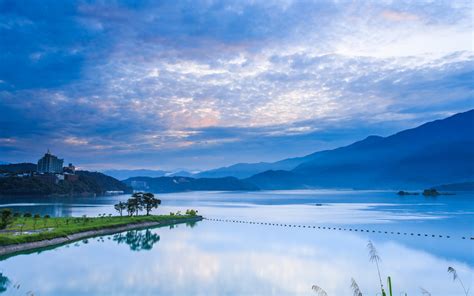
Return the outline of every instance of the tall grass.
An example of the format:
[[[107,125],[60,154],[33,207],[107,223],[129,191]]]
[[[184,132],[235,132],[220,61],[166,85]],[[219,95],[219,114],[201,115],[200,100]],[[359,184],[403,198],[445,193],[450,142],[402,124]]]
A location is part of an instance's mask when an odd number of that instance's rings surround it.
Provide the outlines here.
[[[453,278],[453,281],[459,280],[458,281],[462,287],[463,290],[466,296],[468,296],[469,292],[469,289],[466,290],[466,289],[461,279],[458,275],[456,270],[452,267],[450,266],[447,271],[448,273],[452,274]]]
[[[351,287],[353,291],[353,296],[363,296],[363,295],[357,283],[354,278],[351,278]]]
[[[313,285],[312,288],[312,290],[316,292],[318,296],[328,296],[328,295],[325,290],[324,290],[320,287],[316,285]]]
[[[377,250],[371,241],[369,241],[367,245],[367,247],[369,250],[369,261],[371,262],[375,262],[377,269],[380,286],[382,295],[385,296],[386,296],[386,293],[385,293],[382,281],[381,273],[380,272],[379,263],[381,260],[378,254]]]

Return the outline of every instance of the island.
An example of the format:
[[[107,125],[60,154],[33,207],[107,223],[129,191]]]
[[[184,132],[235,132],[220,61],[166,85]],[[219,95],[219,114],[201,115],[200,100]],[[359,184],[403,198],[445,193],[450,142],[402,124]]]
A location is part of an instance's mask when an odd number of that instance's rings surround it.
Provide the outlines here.
[[[396,194],[402,196],[411,195],[419,195],[419,193],[415,192],[411,192],[400,190],[402,191],[400,191]]]
[[[51,217],[47,215],[42,216],[38,214],[24,213],[14,213],[9,209],[2,210],[0,214],[0,257],[35,249],[60,245],[96,236],[112,234],[130,230],[159,226],[172,225],[180,223],[194,223],[203,219],[194,209],[188,209],[183,215],[179,212],[166,215],[152,215],[151,211],[162,203],[152,193],[134,193],[126,202],[120,202],[113,206],[119,215],[101,214],[97,217],[88,217],[84,215],[80,217]]]
[[[447,195],[455,195],[455,193],[444,192],[440,192],[433,188],[429,188],[431,189],[426,189],[423,191],[423,195],[425,196],[429,196],[434,197],[432,196]]]

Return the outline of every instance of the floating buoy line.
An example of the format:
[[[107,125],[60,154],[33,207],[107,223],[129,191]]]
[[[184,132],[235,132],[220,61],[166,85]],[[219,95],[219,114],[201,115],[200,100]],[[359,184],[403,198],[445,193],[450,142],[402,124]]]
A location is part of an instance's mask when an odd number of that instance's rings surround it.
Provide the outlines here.
[[[283,227],[292,228],[306,228],[324,230],[351,231],[350,232],[374,233],[379,234],[398,235],[429,238],[442,238],[453,239],[457,238],[449,235],[421,234],[423,233],[407,232],[391,231],[373,230],[356,228],[340,227],[332,227],[312,225],[305,225],[286,223],[278,223],[264,222],[248,221],[227,219],[207,218],[202,219],[209,221],[221,222],[236,223],[245,224],[262,225]],[[474,241],[474,237],[463,236],[459,239],[466,240],[470,240]]]

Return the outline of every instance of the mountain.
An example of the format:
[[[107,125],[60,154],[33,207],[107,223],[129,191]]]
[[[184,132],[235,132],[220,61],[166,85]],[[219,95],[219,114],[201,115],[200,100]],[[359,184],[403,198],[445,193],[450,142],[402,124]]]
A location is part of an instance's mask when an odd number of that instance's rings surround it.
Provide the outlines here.
[[[112,177],[99,172],[81,171],[76,171],[76,175],[79,175],[79,180],[86,183],[92,184],[99,189],[93,192],[100,194],[106,191],[123,191],[127,193],[133,192],[132,191],[131,187],[127,186],[122,182]]]
[[[119,180],[124,180],[133,177],[143,176],[148,177],[160,177],[170,173],[170,172],[162,170],[157,170],[139,169],[133,170],[121,169],[123,170],[118,169],[114,169],[112,170],[106,170],[101,173],[103,173]]]
[[[253,163],[240,163],[226,167],[219,168],[201,172],[193,176],[202,177],[212,178],[225,177],[230,176],[238,178],[246,178],[252,176],[256,174],[270,170],[291,170],[300,164],[304,162],[309,161],[313,159],[313,154],[301,157],[290,158],[275,162],[271,163],[267,162]]]
[[[157,193],[179,192],[190,191],[249,191],[258,190],[258,188],[254,185],[233,177],[217,178],[199,178],[199,179],[187,177],[158,177],[154,178],[146,177],[135,177],[122,181],[127,185],[132,187],[136,190],[145,190]]]
[[[180,170],[178,171],[166,174],[167,177],[179,176],[184,177],[192,177],[196,175],[192,173],[184,170]]]
[[[344,147],[314,153],[305,157],[304,161],[286,173],[268,171],[257,174],[244,180],[254,184],[262,189],[317,188],[354,188],[359,189],[380,188],[412,188],[429,187],[433,184],[442,184],[469,181],[474,178],[474,109],[466,112],[457,114],[445,119],[427,123],[415,128],[403,131],[388,137],[371,136],[363,140]]]
[[[438,186],[434,186],[433,188],[439,191],[474,191],[474,181],[472,181],[470,182],[456,183],[440,185]]]

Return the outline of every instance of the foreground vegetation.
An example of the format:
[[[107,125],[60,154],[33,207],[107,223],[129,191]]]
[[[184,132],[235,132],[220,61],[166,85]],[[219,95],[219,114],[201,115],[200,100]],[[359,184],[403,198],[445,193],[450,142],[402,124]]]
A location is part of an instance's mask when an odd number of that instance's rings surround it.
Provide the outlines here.
[[[48,215],[40,216],[39,214],[23,213],[14,213],[8,209],[2,210],[0,214],[0,246],[25,243],[63,237],[77,233],[88,231],[98,230],[115,227],[148,222],[166,222],[197,217],[197,210],[187,210],[183,216],[180,212],[167,215],[151,215],[151,210],[156,209],[162,200],[155,198],[153,194],[140,192],[132,195],[132,197],[125,202],[120,202],[113,207],[119,212],[120,216],[116,216],[101,214],[97,217],[88,217],[84,215],[81,217],[51,217]],[[129,213],[124,217],[123,212]],[[145,215],[138,215],[141,213],[145,213]]]
[[[104,214],[97,217],[60,217],[50,218],[46,215],[42,217],[35,215],[32,217],[24,216],[15,218],[10,225],[0,233],[0,246],[30,242],[56,238],[61,237],[65,237],[72,234],[86,231],[97,230],[114,227],[146,222],[167,222],[173,220],[185,219],[197,216],[195,215],[162,215],[118,216],[108,216]]]
[[[387,284],[384,288],[383,277],[380,270],[380,265],[381,261],[378,252],[373,243],[369,241],[367,246],[369,253],[369,261],[376,265],[377,274],[380,287],[380,292],[376,295],[387,296],[392,296],[397,295],[392,292],[392,280],[390,276],[387,276]],[[447,272],[452,276],[453,281],[458,282],[465,296],[469,296],[469,287],[467,290],[462,280],[458,275],[456,270],[452,267],[448,267]],[[355,279],[351,277],[351,284],[350,286],[352,290],[353,296],[363,296],[362,291]],[[327,292],[324,289],[317,285],[313,285],[312,290],[319,296],[328,296]],[[427,296],[431,296],[431,293],[423,287],[420,287],[420,291],[422,295]],[[400,292],[399,296],[400,295],[408,296],[408,294],[404,292]]]

